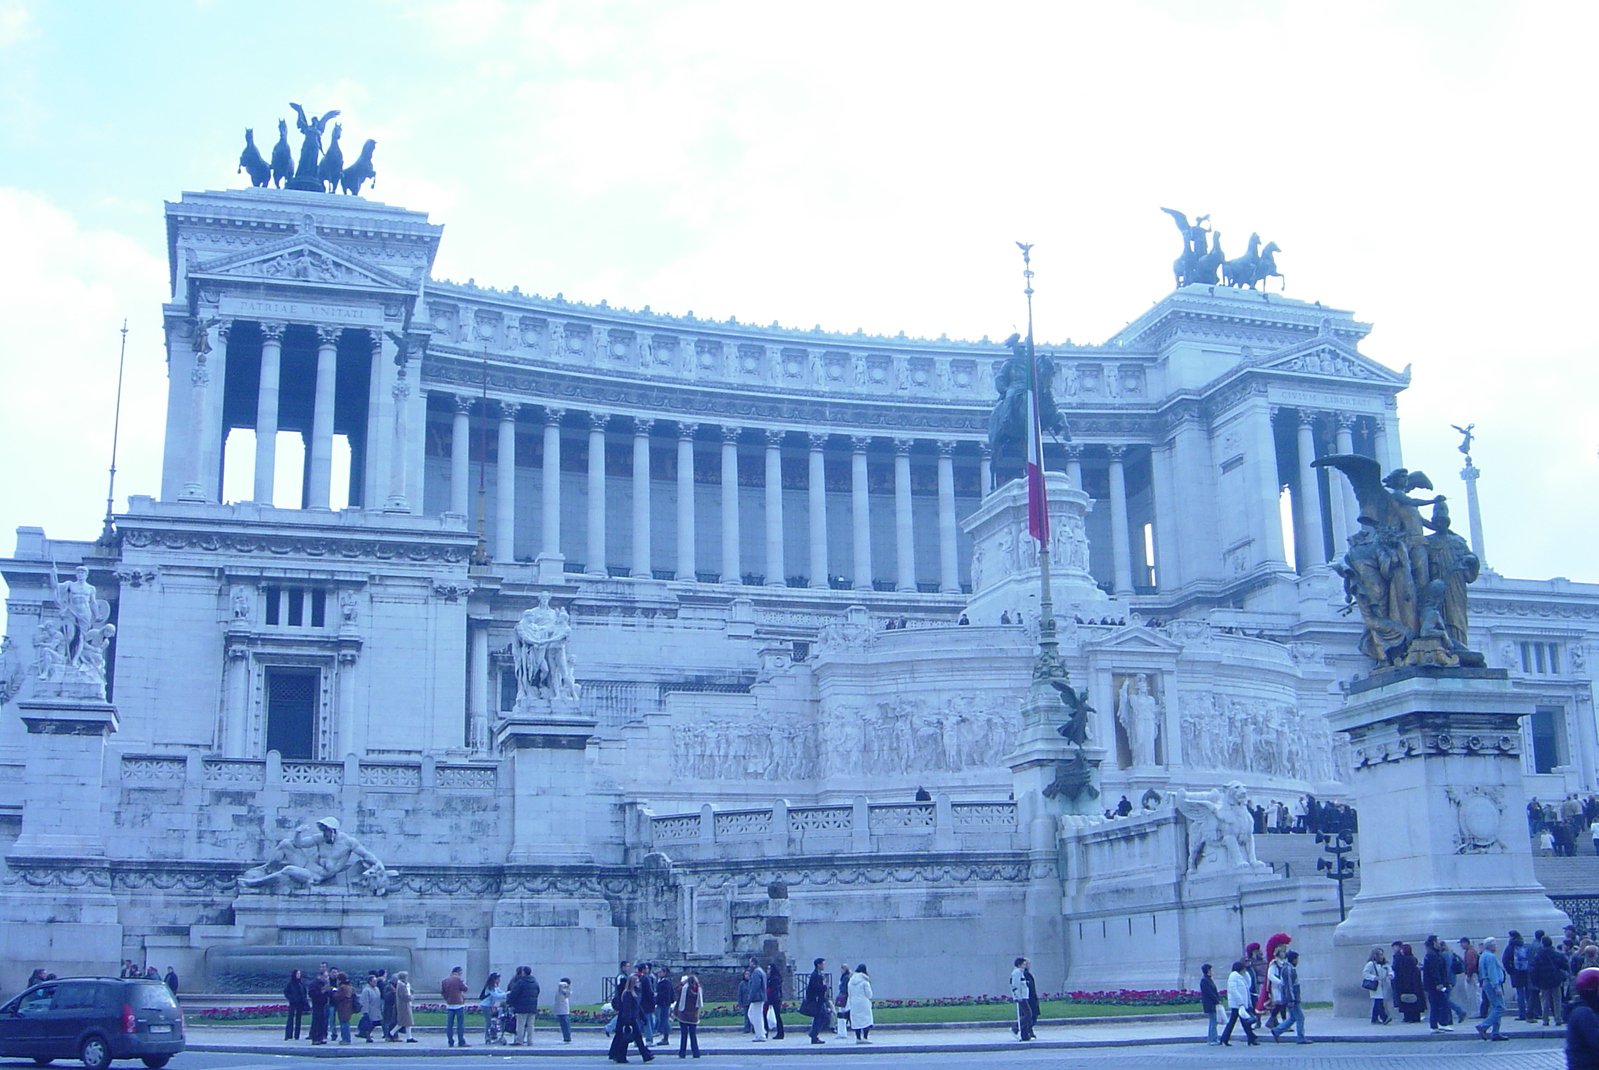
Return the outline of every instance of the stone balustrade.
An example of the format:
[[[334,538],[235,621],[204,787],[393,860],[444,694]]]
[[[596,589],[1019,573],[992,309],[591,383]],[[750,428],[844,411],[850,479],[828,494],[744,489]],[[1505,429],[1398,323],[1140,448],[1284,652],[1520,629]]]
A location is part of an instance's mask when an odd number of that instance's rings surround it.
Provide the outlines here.
[[[493,792],[498,788],[497,768],[489,765],[449,764],[427,759],[419,761],[361,760],[351,757],[343,761],[283,760],[273,752],[264,759],[242,759],[205,756],[130,754],[121,757],[120,780],[125,787],[156,788],[170,787],[181,788],[192,781],[208,789],[250,790],[319,788],[418,793],[426,787],[450,791]]]
[[[860,795],[850,802],[795,807],[780,799],[766,808],[717,810],[708,805],[696,813],[657,816],[643,809],[640,831],[643,849],[662,852],[675,860],[706,860],[725,857],[778,857],[819,854],[833,855],[957,849],[1012,850],[1024,848],[1014,801],[955,801],[941,794],[931,802],[875,803]]]

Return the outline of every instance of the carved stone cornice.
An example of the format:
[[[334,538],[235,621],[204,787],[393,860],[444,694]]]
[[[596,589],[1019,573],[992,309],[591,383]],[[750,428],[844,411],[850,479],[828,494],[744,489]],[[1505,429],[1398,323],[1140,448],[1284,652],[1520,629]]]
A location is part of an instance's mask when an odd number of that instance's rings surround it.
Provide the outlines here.
[[[126,548],[263,556],[270,559],[298,556],[327,560],[369,560],[411,562],[422,564],[460,564],[469,560],[473,537],[464,533],[450,533],[417,538],[411,533],[395,538],[378,538],[364,531],[361,538],[315,532],[270,533],[220,530],[214,524],[201,521],[197,528],[139,526],[135,517],[120,517],[118,527]]]

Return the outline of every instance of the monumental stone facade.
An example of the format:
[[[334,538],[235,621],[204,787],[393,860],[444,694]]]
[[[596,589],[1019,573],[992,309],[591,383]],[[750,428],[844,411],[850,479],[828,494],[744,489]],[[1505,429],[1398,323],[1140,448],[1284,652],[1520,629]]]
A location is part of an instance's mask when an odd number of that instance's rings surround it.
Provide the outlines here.
[[[1029,953],[1046,987],[1192,981],[1193,961],[1233,953],[1225,916],[1246,899],[1263,926],[1330,925],[1326,888],[1265,873],[1188,871],[1187,825],[1168,805],[1124,823],[1056,825],[1048,804],[1013,774],[1038,631],[1037,546],[1007,523],[985,444],[999,344],[756,327],[457,285],[430,274],[443,229],[418,212],[302,191],[255,189],[187,194],[165,207],[173,298],[166,306],[169,390],[162,486],[131,498],[109,545],[62,540],[25,527],[6,561],[10,639],[0,682],[0,839],[0,956],[65,970],[150,958],[206,985],[243,984],[269,947],[332,946],[435,974],[529,961],[597,983],[620,955],[711,965],[750,952],[869,960],[885,994],[950,994],[999,988],[1002,960]],[[1326,718],[1362,664],[1340,583],[1327,567],[1357,523],[1352,495],[1310,461],[1334,452],[1402,463],[1394,399],[1410,380],[1359,351],[1370,325],[1321,304],[1197,285],[1179,288],[1102,345],[1050,346],[1074,441],[1046,445],[1046,463],[1085,504],[1057,523],[1052,553],[1062,658],[1091,701],[1105,803],[1240,782],[1255,800],[1343,792],[1352,757]],[[1533,705],[1520,748],[1528,793],[1546,798],[1597,786],[1590,652],[1599,640],[1599,587],[1504,578],[1489,570],[1471,590],[1474,641]],[[40,664],[60,571],[81,564],[111,610],[105,710],[90,730],[42,731]],[[330,815],[392,868],[385,890],[241,889],[236,879],[294,828]],[[565,617],[564,684],[519,687],[518,622],[545,597]],[[1112,931],[1158,930],[1183,901],[1215,908],[1214,941],[1127,966]]]

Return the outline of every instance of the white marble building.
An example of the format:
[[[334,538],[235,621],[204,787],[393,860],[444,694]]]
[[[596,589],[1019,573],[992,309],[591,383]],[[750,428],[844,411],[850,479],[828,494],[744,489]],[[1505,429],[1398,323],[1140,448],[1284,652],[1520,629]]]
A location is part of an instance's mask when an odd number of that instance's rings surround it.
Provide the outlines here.
[[[870,958],[887,992],[997,990],[999,970],[972,956],[1024,947],[1057,989],[1074,961],[1054,848],[1032,834],[1009,767],[1037,634],[1027,541],[983,519],[996,344],[761,328],[481,289],[430,277],[442,229],[423,214],[350,197],[267,189],[186,194],[165,208],[174,294],[165,309],[170,381],[162,486],[130,499],[110,547],[23,530],[5,561],[10,630],[0,723],[0,777],[14,786],[0,806],[0,956],[102,967],[128,956],[207,976],[209,950],[304,940],[398,948],[423,972],[525,959],[598,978],[620,954],[711,963],[774,940],[797,957]],[[1324,718],[1361,662],[1338,578],[1323,566],[1354,526],[1355,504],[1342,480],[1308,466],[1316,455],[1357,451],[1400,464],[1395,398],[1410,380],[1359,352],[1369,327],[1349,312],[1273,295],[1195,286],[1172,293],[1101,346],[1050,346],[1074,442],[1047,446],[1047,461],[1092,508],[1057,546],[1063,655],[1095,706],[1106,798],[1241,779],[1257,799],[1340,792],[1340,749]],[[1547,798],[1598,785],[1590,653],[1599,637],[1599,586],[1509,579],[1490,572],[1472,588],[1473,642],[1538,700],[1522,746],[1529,793]],[[29,720],[36,628],[53,613],[51,569],[81,564],[112,609],[111,721],[69,755]],[[382,903],[241,894],[233,879],[293,825],[335,814],[399,873]],[[569,612],[580,700],[557,719],[519,716],[510,650],[513,625],[542,591]],[[45,766],[100,804],[69,837],[49,824],[50,793],[27,790]],[[61,903],[81,929],[28,927]],[[283,439],[304,446],[298,471],[278,465]],[[1285,903],[1326,894],[1309,887],[1272,894]]]

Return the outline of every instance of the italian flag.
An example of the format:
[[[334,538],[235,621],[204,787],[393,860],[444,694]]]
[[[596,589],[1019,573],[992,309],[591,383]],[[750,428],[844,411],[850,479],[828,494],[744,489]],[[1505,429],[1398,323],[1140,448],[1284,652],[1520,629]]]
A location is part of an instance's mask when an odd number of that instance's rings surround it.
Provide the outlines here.
[[[1028,343],[1029,367],[1029,385],[1027,409],[1027,454],[1026,463],[1028,522],[1029,534],[1042,544],[1049,540],[1049,522],[1043,463],[1042,432],[1039,404],[1038,366],[1032,338],[1029,334]]]

